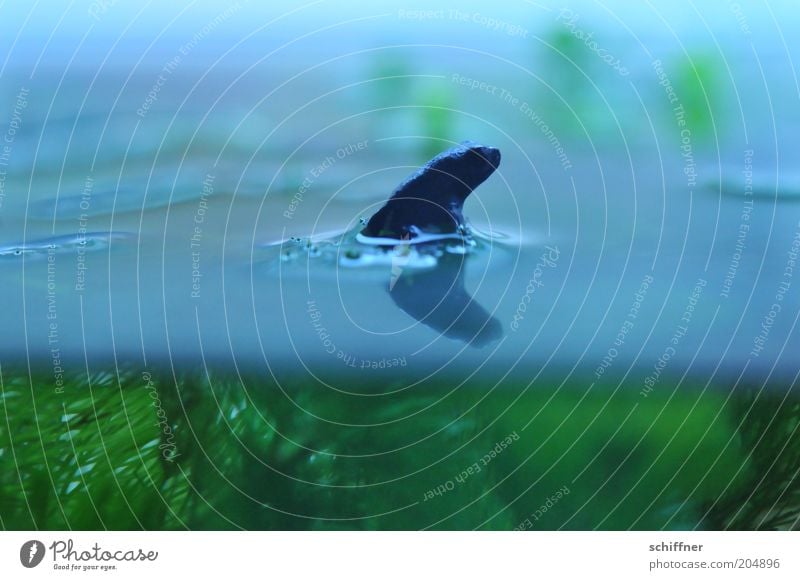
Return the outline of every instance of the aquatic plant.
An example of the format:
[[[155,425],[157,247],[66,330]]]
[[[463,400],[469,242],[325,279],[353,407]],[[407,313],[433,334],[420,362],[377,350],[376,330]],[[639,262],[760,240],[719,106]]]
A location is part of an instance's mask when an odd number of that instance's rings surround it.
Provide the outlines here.
[[[797,400],[775,413],[775,399],[759,402],[741,426],[721,395],[688,393],[644,399],[600,384],[588,391],[579,382],[558,390],[541,385],[527,391],[509,387],[493,390],[470,384],[452,392],[439,383],[385,397],[344,395],[308,381],[277,385],[254,374],[241,381],[229,375],[141,373],[130,368],[120,373],[69,374],[60,394],[51,379],[3,371],[0,432],[0,521],[5,529],[235,529],[318,529],[517,528],[544,529],[653,529],[786,527],[797,514],[796,458],[799,444],[791,428],[797,424]],[[374,393],[375,383],[351,376],[350,388]],[[398,388],[390,379],[384,387],[388,392]],[[744,444],[730,445],[737,432]],[[737,410],[748,404],[744,397],[736,402]],[[723,493],[707,515],[703,513]]]

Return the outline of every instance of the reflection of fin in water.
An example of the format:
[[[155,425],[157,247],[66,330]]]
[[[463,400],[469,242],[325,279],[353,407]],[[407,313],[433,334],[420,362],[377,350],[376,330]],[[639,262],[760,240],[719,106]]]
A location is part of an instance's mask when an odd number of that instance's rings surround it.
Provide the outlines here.
[[[502,337],[502,329],[500,323],[465,291],[463,275],[466,255],[445,253],[439,260],[437,267],[429,270],[411,272],[407,271],[396,277],[389,293],[396,305],[412,317],[447,337],[462,340],[474,346],[483,347]]]
[[[465,142],[438,155],[402,183],[387,202],[369,221],[358,237],[362,243],[396,245],[399,240],[408,240],[412,243],[448,238],[459,237],[465,224],[462,212],[463,203],[472,191],[482,183],[495,171],[500,161],[500,153],[498,149],[483,146],[473,142]]]

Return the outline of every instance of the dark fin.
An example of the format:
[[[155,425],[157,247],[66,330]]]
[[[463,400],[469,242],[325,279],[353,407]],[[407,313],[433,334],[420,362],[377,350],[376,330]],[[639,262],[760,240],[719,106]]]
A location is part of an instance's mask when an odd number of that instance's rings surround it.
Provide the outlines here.
[[[454,234],[465,224],[462,212],[463,204],[469,194],[489,177],[498,167],[501,157],[498,149],[467,141],[438,155],[400,184],[382,209],[372,216],[360,235],[369,238],[412,241],[421,234],[441,235]]]

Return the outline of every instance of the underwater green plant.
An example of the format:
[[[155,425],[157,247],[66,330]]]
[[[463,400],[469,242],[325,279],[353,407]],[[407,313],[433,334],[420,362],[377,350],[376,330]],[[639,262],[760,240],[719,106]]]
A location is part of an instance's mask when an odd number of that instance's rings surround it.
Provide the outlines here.
[[[600,384],[588,390],[577,382],[559,390],[547,387],[486,389],[470,384],[452,391],[434,384],[385,396],[348,396],[307,381],[279,386],[256,376],[200,375],[128,372],[67,376],[61,394],[51,379],[3,375],[0,432],[0,520],[4,529],[596,529],[782,528],[797,525],[798,400],[777,407],[775,398],[762,398],[751,410],[745,396],[730,407],[721,393],[684,391],[645,398]],[[388,380],[387,393],[401,386]],[[351,386],[369,393],[356,379]]]

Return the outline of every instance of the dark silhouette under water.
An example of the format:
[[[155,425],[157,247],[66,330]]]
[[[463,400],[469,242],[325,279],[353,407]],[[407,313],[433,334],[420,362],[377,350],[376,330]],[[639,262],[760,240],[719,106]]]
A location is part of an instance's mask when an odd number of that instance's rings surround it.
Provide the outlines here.
[[[464,271],[465,255],[445,254],[434,269],[400,275],[390,291],[390,295],[395,304],[412,317],[447,337],[464,341],[473,346],[483,347],[502,337],[501,323],[472,298],[464,286]]]

